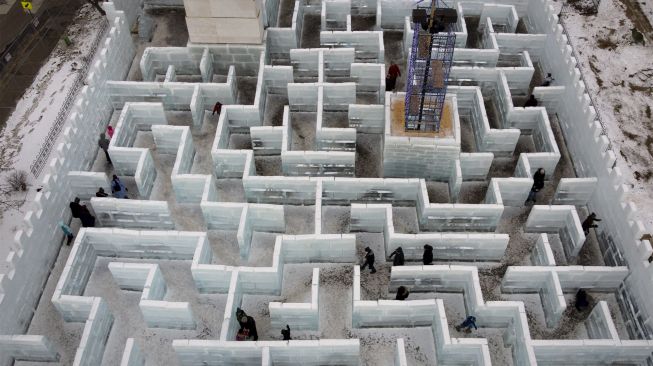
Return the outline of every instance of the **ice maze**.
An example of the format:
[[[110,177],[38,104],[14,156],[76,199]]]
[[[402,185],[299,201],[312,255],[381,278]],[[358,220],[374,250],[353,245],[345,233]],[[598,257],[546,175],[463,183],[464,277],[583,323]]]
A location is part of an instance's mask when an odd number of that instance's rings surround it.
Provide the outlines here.
[[[69,117],[63,139],[42,178],[43,188],[25,215],[25,228],[16,232],[6,262],[0,266],[0,364],[123,365],[653,365],[653,304],[650,300],[653,249],[645,234],[651,230],[631,217],[638,208],[621,198],[628,190],[587,95],[569,45],[548,0],[457,1],[456,44],[442,126],[437,134],[403,130],[406,63],[412,38],[410,16],[414,0],[266,0],[264,45],[189,44],[185,47],[136,45],[130,34],[137,3],[103,2],[111,26]],[[67,207],[78,196],[97,218],[96,227],[78,228],[72,247],[66,247],[57,222],[80,226]],[[258,341],[236,341],[239,307],[256,320]],[[129,199],[94,196],[100,186],[109,192],[113,173],[127,185]],[[547,180],[534,205],[525,204],[537,169],[545,168]],[[402,68],[397,92],[386,92],[385,75],[391,60]],[[108,150],[112,166],[96,145],[97,137],[110,123],[115,131]],[[376,274],[360,268],[365,246],[376,254]],[[597,230],[584,231],[581,223],[593,211],[602,219]],[[468,316],[475,316],[478,328],[469,334],[456,328]],[[589,306],[578,310],[574,298],[580,288],[588,293]],[[390,254],[402,247],[406,265],[394,266]],[[433,265],[422,264],[424,245],[433,246]],[[410,289],[408,300],[393,300],[400,285]],[[522,107],[531,93],[540,102],[538,107]],[[293,340],[283,342],[280,331],[289,325]],[[540,86],[547,72],[556,79],[550,86]],[[212,113],[216,101],[223,103],[220,114]]]

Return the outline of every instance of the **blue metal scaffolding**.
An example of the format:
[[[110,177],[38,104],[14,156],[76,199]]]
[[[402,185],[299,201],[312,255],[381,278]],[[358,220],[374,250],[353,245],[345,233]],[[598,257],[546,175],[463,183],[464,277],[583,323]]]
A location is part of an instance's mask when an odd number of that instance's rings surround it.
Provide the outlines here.
[[[455,44],[455,34],[452,30],[452,24],[439,23],[435,19],[430,21],[430,27],[425,27],[422,23],[414,21],[413,26],[414,32],[409,65],[405,101],[405,130],[439,131],[446,96],[448,79],[452,63]],[[437,4],[437,0],[433,0],[431,6],[431,18],[436,17]]]

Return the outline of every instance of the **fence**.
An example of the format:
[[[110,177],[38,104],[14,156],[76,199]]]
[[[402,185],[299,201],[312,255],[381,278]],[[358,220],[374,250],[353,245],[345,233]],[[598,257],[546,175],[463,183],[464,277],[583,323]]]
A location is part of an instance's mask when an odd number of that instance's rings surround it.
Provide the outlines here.
[[[86,79],[90,65],[94,58],[89,56],[85,61],[77,78],[73,86],[68,93],[55,120],[49,131],[47,136],[36,157],[30,166],[30,171],[35,178],[39,176],[48,160],[51,151],[64,125],[73,104],[79,91],[84,84],[84,80]],[[105,37],[106,33],[109,28],[109,24],[105,17],[100,30],[90,49],[94,52],[97,49],[99,44]]]
[[[563,15],[569,10],[567,10],[570,5],[566,4],[561,8],[559,19],[561,26],[563,30],[563,34],[566,36],[571,47],[573,57],[578,61],[577,65],[580,75],[580,77],[586,87],[586,92],[589,97],[591,105],[597,111],[596,118],[601,125],[602,135],[607,135],[607,130],[604,122],[601,116],[596,107],[597,103],[595,102],[591,92],[588,88],[589,85],[585,77],[585,71],[583,66],[578,55],[574,46],[571,42],[572,37],[570,35],[565,25]],[[609,140],[607,150],[613,150],[611,140]],[[599,1],[591,0],[595,4],[598,12]]]

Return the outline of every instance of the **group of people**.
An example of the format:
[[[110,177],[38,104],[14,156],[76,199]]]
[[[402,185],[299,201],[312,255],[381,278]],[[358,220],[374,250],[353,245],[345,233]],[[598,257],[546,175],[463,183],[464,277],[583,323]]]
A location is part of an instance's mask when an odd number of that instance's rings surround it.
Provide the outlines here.
[[[116,198],[127,199],[129,198],[127,194],[128,190],[122,182],[117,175],[113,175],[111,183],[110,183],[112,195]],[[96,193],[95,196],[101,198],[105,198],[109,196],[109,195],[101,186]]]
[[[525,204],[527,204],[530,202],[535,203],[537,194],[544,187],[545,177],[545,172],[544,168],[539,168],[533,176],[533,184],[530,191]],[[585,235],[588,235],[591,228],[595,228],[599,226],[594,223],[601,221],[594,212],[591,212],[585,219],[582,223],[582,228]]]
[[[258,341],[258,336],[255,319],[253,317],[246,314],[245,311],[238,307],[236,310],[236,318],[239,324],[239,329],[236,336],[236,341]],[[285,341],[291,340],[291,336],[289,324],[285,326],[287,327],[281,330],[282,339]]]
[[[374,252],[371,248],[367,247],[364,249],[365,253],[362,261],[363,263],[360,269],[365,269],[369,266],[371,275],[372,274],[377,272],[374,266],[375,258]],[[393,266],[403,266],[405,262],[405,256],[402,247],[399,247],[388,256],[393,260]],[[422,259],[423,265],[431,265],[433,261],[433,247],[427,244],[425,244]],[[395,300],[404,300],[411,294],[405,286],[400,286],[397,290]]]
[[[369,267],[371,274],[376,273],[376,270],[374,266],[375,260],[375,256],[373,251],[370,247],[366,247],[364,250],[365,253],[362,262],[361,270]],[[393,266],[399,266],[404,265],[405,260],[403,251],[402,247],[398,247],[396,250],[391,253],[389,257],[393,259]],[[433,248],[431,245],[425,244],[422,259],[423,265],[431,265],[433,261]]]
[[[91,214],[86,205],[80,204],[80,198],[76,197],[73,202],[70,202],[69,206],[73,218],[79,218],[83,227],[95,227],[95,217]]]

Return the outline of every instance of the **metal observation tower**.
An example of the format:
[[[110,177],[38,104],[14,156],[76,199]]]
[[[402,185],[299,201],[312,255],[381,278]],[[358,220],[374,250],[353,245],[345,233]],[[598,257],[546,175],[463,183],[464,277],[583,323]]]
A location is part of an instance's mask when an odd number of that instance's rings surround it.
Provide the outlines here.
[[[452,65],[455,42],[455,33],[453,33],[453,26],[457,21],[457,13],[455,9],[447,7],[441,0],[431,0],[430,7],[419,6],[411,12],[414,32],[409,63],[405,102],[405,130],[432,131],[439,132],[447,89],[448,76]]]

